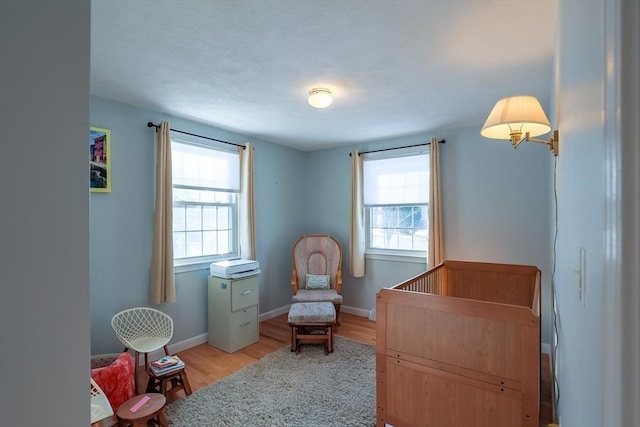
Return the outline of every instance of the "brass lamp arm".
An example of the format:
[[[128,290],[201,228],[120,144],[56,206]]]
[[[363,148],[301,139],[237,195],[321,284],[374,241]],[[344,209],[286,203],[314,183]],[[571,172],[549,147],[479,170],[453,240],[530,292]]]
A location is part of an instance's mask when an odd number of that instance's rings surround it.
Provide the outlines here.
[[[514,148],[516,148],[524,141],[540,143],[548,145],[549,149],[553,152],[554,156],[557,156],[559,151],[559,133],[558,129],[553,131],[553,136],[547,140],[543,140],[530,137],[530,133],[526,132],[523,137],[521,132],[515,131],[511,133],[511,141]]]

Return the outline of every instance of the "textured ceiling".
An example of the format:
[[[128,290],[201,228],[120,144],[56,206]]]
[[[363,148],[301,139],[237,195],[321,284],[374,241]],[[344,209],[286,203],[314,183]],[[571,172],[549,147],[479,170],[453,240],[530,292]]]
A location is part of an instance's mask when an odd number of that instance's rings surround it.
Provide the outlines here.
[[[474,124],[481,125],[498,98],[517,94],[533,94],[547,107],[553,87],[553,57],[555,45],[557,0],[270,0],[92,0],[91,94],[163,112],[266,140],[306,150]],[[318,86],[331,88],[335,103],[321,111],[306,104],[308,90]]]

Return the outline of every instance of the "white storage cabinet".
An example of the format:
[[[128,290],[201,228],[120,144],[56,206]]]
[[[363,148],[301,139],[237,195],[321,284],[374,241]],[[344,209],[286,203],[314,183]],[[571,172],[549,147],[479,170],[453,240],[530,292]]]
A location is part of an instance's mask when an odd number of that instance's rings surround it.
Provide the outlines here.
[[[232,353],[259,340],[258,310],[259,294],[258,275],[236,279],[230,279],[213,276],[208,277],[208,321],[209,335],[208,340],[209,344],[226,352]]]

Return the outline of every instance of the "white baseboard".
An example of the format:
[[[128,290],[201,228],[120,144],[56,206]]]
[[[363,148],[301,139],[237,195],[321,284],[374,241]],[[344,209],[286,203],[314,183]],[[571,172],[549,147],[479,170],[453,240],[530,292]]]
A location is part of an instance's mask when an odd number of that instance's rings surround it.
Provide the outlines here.
[[[551,354],[551,347],[549,343],[541,343],[541,352],[545,354]]]
[[[259,321],[261,322],[278,316],[282,314],[288,313],[290,308],[291,304],[287,305],[268,312],[262,313],[259,316]]]
[[[199,335],[189,338],[185,340],[168,345],[169,353],[171,354],[175,354],[181,351],[185,350],[203,343],[208,343],[208,333],[204,333]],[[165,355],[163,349],[159,349],[149,353],[148,358],[149,362],[159,359]],[[144,366],[144,355],[141,353],[139,361],[139,366]]]
[[[370,310],[366,309],[363,309],[355,307],[347,306],[343,305],[341,308],[341,312],[355,315],[368,318],[369,316]]]
[[[170,351],[170,353],[174,354],[187,349],[198,345],[204,343],[208,343],[208,333],[204,333],[193,337],[189,338],[185,340],[172,344],[168,346]]]

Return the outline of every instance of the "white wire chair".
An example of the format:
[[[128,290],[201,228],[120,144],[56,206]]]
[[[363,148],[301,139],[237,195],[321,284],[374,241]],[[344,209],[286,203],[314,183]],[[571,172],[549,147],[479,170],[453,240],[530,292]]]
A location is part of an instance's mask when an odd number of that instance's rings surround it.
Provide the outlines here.
[[[114,413],[109,401],[103,391],[94,380],[90,377],[90,393],[91,415],[91,424],[96,423],[108,417],[112,417]]]
[[[143,352],[145,361],[145,372],[148,368],[148,353],[164,347],[165,354],[169,355],[167,344],[171,340],[173,332],[173,321],[171,317],[160,311],[152,308],[144,307],[137,307],[122,311],[114,315],[111,321],[112,327],[121,343],[125,346],[125,350],[130,349],[135,352],[135,359],[134,370],[139,366],[139,354]],[[137,390],[137,374],[136,377],[136,392]]]

